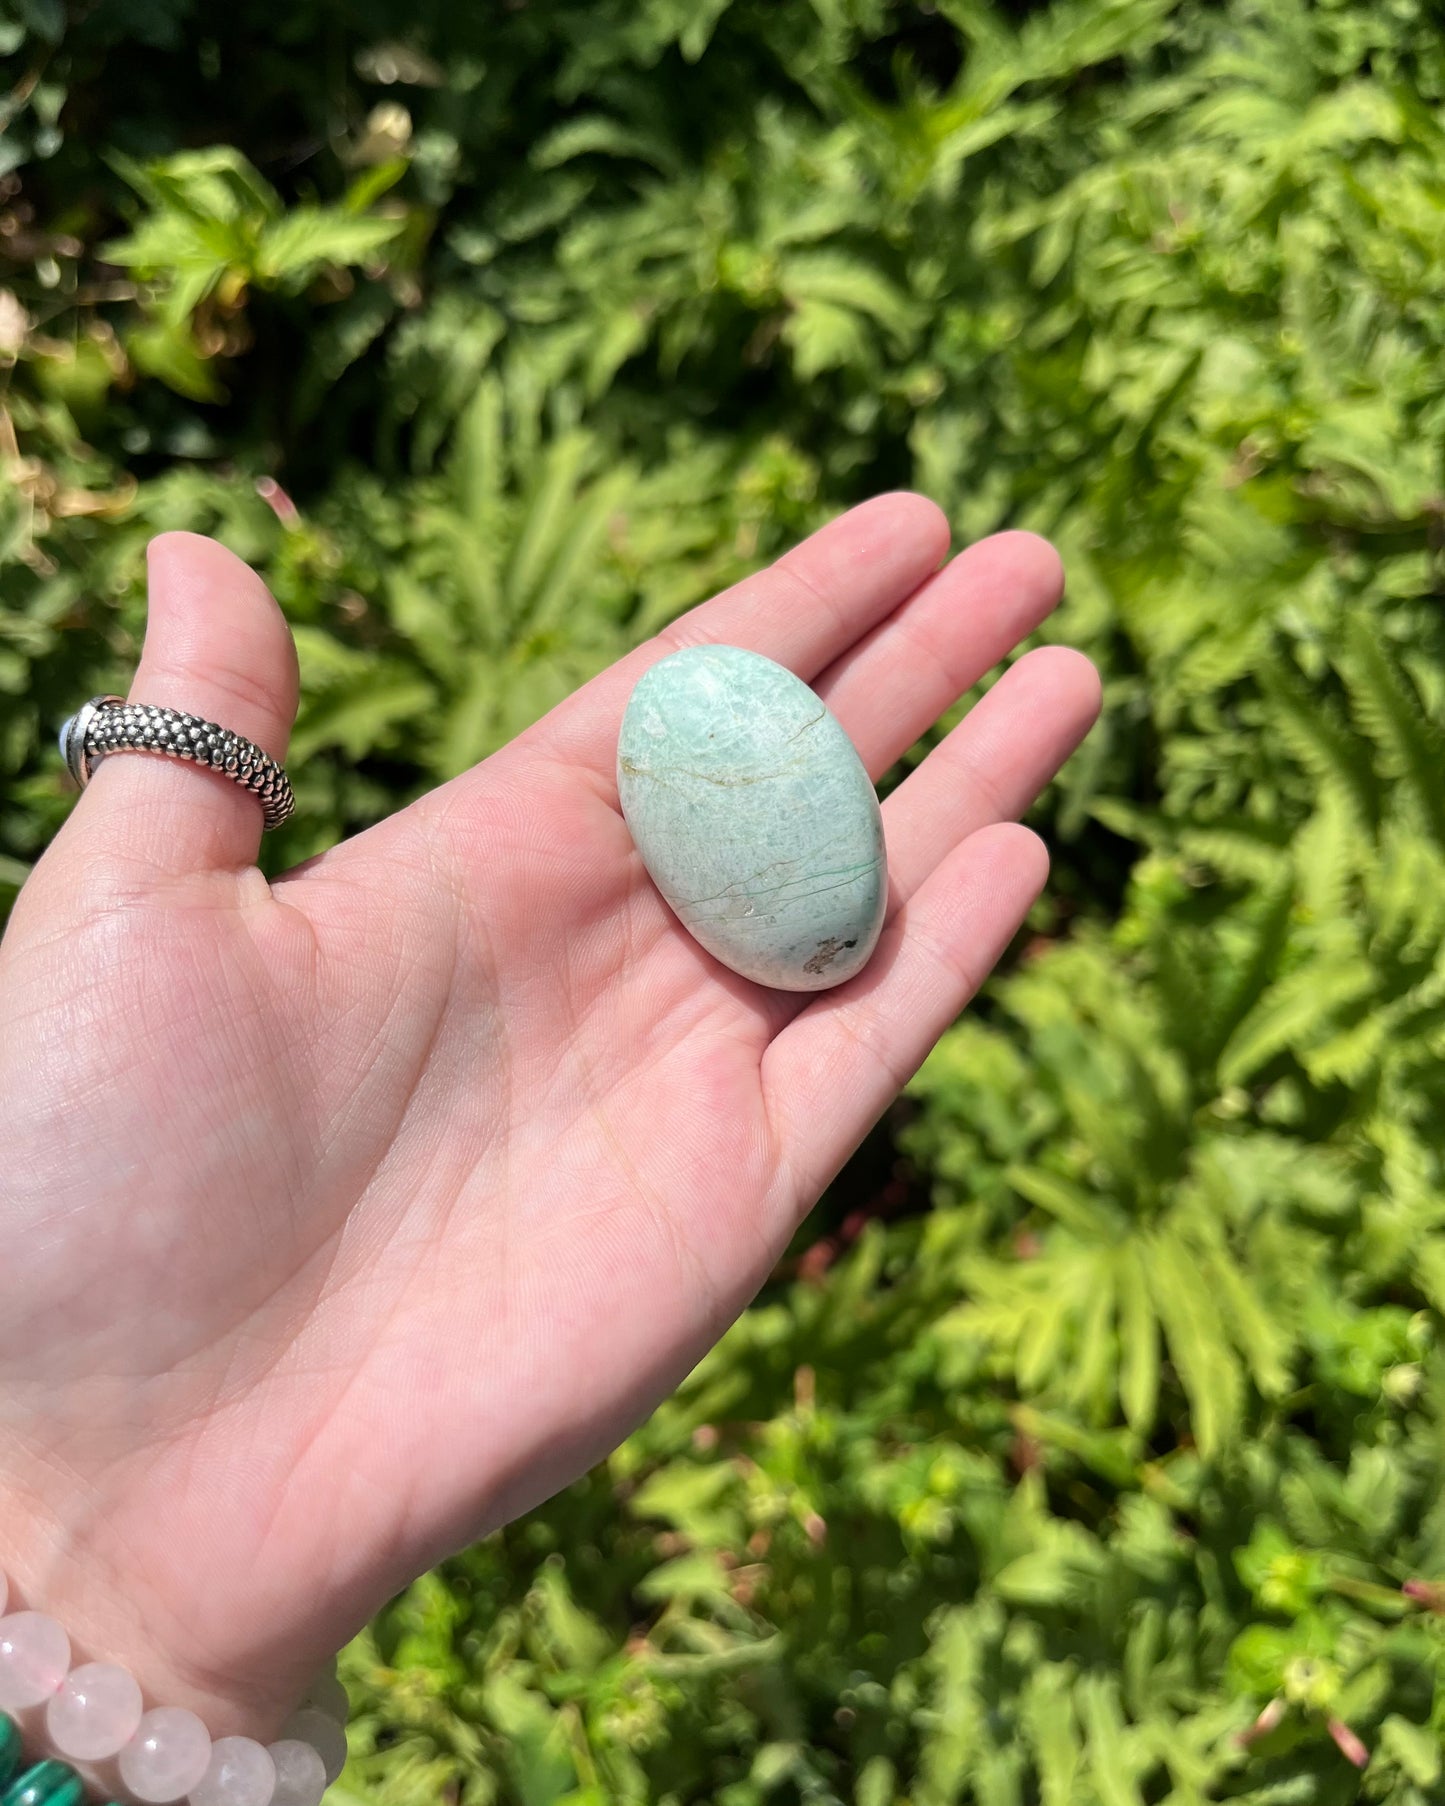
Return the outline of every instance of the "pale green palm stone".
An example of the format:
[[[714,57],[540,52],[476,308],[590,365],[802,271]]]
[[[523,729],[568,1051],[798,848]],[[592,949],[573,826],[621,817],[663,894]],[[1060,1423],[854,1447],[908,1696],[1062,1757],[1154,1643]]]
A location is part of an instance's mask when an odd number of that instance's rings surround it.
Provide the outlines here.
[[[730,646],[687,648],[660,661],[641,677],[625,710],[618,749],[618,785],[623,813],[648,872],[684,926],[707,951],[738,974],[772,987],[797,991],[824,990],[854,975],[867,962],[880,932],[886,902],[887,876],[882,821],[876,794],[854,747],[818,696],[784,667],[760,655]]]

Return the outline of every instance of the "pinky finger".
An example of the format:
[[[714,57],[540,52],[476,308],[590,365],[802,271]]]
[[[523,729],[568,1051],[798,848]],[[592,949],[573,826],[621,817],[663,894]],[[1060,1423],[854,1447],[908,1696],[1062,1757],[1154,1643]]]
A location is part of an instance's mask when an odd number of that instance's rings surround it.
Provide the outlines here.
[[[763,1055],[762,1076],[765,1100],[798,1209],[811,1205],[982,983],[1017,931],[1047,878],[1048,854],[1036,834],[1014,823],[1000,823],[980,829],[954,848],[889,923],[868,966],[856,978],[812,1003],[781,1030]]]

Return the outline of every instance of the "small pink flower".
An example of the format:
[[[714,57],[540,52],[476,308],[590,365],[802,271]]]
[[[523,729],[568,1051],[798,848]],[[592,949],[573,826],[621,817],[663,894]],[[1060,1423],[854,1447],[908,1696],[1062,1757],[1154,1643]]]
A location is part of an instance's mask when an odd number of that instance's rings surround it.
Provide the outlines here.
[[[291,497],[273,477],[261,476],[256,479],[254,487],[258,496],[270,506],[280,522],[287,527],[295,526],[300,520],[299,511]]]
[[[1283,1719],[1287,1709],[1284,1697],[1275,1697],[1267,1703],[1251,1726],[1237,1735],[1237,1743],[1246,1747],[1276,1729]]]
[[[1327,1723],[1329,1733],[1342,1755],[1357,1768],[1363,1769],[1369,1762],[1369,1751],[1359,1737],[1342,1721],[1336,1718],[1330,1718]]]

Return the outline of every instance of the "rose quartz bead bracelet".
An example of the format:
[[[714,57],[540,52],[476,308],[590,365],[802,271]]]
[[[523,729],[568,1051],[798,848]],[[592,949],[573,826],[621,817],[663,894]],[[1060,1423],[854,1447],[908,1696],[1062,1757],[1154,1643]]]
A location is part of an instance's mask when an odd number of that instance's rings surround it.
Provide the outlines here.
[[[52,1756],[21,1773],[20,1730],[9,1717],[0,1722],[0,1806],[78,1806],[85,1796],[82,1782],[69,1763],[115,1761],[120,1781],[133,1800],[152,1806],[188,1799],[192,1806],[317,1806],[346,1761],[347,1696],[333,1673],[319,1680],[273,1744],[266,1745],[246,1737],[211,1738],[200,1718],[184,1708],[161,1706],[146,1710],[138,1682],[123,1668],[110,1662],[88,1662],[72,1668],[69,1635],[55,1619],[34,1610],[5,1614],[9,1584],[0,1572],[0,1715],[40,1708]]]

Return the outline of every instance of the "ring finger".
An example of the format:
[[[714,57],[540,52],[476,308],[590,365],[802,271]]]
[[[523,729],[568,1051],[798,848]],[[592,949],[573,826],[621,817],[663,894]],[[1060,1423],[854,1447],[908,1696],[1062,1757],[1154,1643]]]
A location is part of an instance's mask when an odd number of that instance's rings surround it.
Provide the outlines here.
[[[986,825],[1020,819],[1092,727],[1100,708],[1100,682],[1095,668],[1085,656],[1065,647],[1042,647],[1016,663],[889,797],[883,807],[890,880],[890,912],[909,899],[952,848]]]

